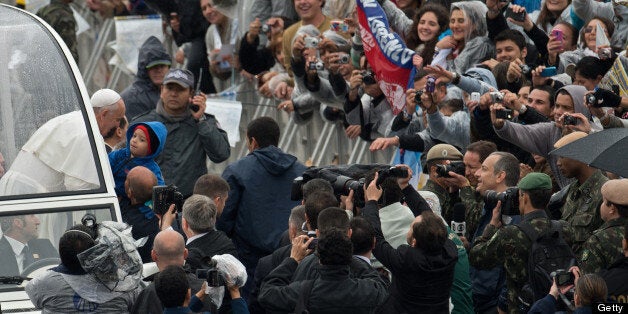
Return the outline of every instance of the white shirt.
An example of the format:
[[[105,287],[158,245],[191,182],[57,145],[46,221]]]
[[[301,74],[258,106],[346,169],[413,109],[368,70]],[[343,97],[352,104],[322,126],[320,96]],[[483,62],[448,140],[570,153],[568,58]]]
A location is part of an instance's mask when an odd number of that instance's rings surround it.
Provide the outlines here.
[[[195,235],[189,238],[188,239],[186,243],[186,246],[190,244],[193,241],[207,234],[207,232],[205,233],[203,233]]]

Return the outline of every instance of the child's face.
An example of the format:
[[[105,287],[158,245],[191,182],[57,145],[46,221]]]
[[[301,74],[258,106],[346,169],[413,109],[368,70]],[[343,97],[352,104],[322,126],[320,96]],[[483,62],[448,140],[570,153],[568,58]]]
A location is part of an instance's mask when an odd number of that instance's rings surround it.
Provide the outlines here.
[[[130,141],[130,151],[133,157],[142,157],[147,156],[148,152],[148,143],[144,132],[137,128],[134,132],[132,137]]]

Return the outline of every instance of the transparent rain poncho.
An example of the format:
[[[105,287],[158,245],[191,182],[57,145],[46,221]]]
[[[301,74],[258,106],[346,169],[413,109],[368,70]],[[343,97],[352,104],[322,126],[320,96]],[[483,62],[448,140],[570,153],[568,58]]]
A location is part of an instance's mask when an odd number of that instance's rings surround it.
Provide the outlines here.
[[[221,274],[224,274],[224,278],[228,286],[234,286],[243,287],[247,280],[247,275],[245,266],[236,258],[229,254],[224,254],[222,255],[216,255],[212,257],[212,260],[216,262],[216,267]],[[219,308],[222,304],[225,291],[225,286],[215,287],[207,286],[206,291],[213,303]]]

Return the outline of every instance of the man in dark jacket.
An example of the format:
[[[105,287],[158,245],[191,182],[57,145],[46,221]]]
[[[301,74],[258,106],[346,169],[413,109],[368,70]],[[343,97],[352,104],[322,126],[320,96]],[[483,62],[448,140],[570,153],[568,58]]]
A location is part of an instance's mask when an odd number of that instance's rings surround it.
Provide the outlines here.
[[[291,278],[299,263],[312,250],[308,248],[313,239],[304,235],[294,238],[290,257],[286,259],[268,275],[262,286],[259,297],[260,303],[268,309],[299,313],[307,309],[311,313],[373,313],[385,302],[388,295],[386,287],[375,271],[371,278],[350,278],[350,265],[353,260],[351,241],[342,230],[332,230],[323,234],[318,241],[317,248],[320,259],[319,271],[320,275],[318,279],[295,282],[291,282]]]
[[[217,211],[217,207],[209,197],[195,194],[189,197],[185,202],[183,206],[182,228],[187,238],[186,246],[189,252],[187,262],[193,272],[199,268],[207,268],[203,261],[216,255],[225,254],[230,254],[237,257],[236,251],[232,241],[221,231],[215,230],[215,226]]]
[[[447,230],[441,219],[430,211],[425,211],[415,219],[409,230],[407,238],[409,245],[402,245],[395,249],[384,239],[379,218],[379,209],[377,203],[382,195],[382,190],[376,186],[377,176],[369,185],[365,192],[366,205],[363,210],[364,217],[373,225],[376,235],[376,245],[373,251],[374,256],[386,267],[391,271],[393,278],[390,289],[390,297],[382,308],[384,313],[449,313],[449,302],[450,292],[453,282],[454,270],[458,257],[456,245],[447,236]]]
[[[192,194],[194,183],[201,176],[207,173],[207,156],[213,162],[221,162],[230,157],[230,149],[226,132],[220,128],[214,116],[204,113],[206,106],[206,98],[204,94],[194,95],[193,85],[195,76],[188,70],[174,69],[167,74],[162,85],[160,98],[156,108],[135,118],[134,122],[157,121],[162,122],[166,127],[168,131],[166,143],[163,151],[156,159],[164,178],[169,178],[167,182],[177,186],[185,198]]]
[[[161,42],[156,37],[151,36],[144,42],[140,48],[138,56],[138,66],[136,75],[133,84],[125,89],[120,95],[124,101],[127,109],[126,114],[128,120],[130,121],[136,116],[140,114],[154,109],[159,100],[160,94],[160,88],[171,64],[171,57],[166,51]]]
[[[281,235],[288,227],[288,219],[291,209],[299,203],[290,199],[290,192],[293,179],[305,172],[306,167],[298,161],[296,157],[283,152],[277,147],[280,134],[279,126],[271,117],[261,117],[250,122],[246,133],[249,154],[226,168],[221,176],[231,185],[226,205],[216,227],[226,233],[234,240],[240,261],[246,266],[249,280],[251,283],[258,259],[271,253],[280,246]],[[247,298],[250,285],[248,282],[243,292],[243,297]]]

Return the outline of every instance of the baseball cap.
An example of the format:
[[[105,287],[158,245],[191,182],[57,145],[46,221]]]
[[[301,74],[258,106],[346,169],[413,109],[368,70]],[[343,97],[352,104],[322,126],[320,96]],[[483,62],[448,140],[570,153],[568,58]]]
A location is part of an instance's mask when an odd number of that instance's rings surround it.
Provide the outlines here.
[[[163,60],[156,60],[151,62],[146,65],[146,69],[149,69],[155,66],[160,65],[164,65],[171,66],[171,61],[169,60],[165,60],[165,59]]]
[[[175,83],[185,88],[191,88],[194,83],[194,75],[191,71],[183,69],[171,69],[168,73],[164,78],[163,85],[166,85],[170,83]]]

